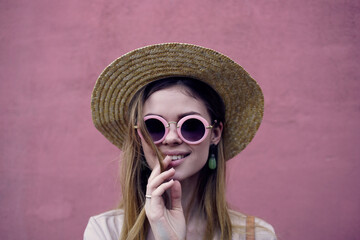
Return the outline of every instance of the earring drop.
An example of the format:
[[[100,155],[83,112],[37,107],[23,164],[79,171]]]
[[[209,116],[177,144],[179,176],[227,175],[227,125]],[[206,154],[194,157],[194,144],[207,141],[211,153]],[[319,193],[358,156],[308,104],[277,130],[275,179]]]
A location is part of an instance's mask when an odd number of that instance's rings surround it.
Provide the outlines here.
[[[214,170],[216,167],[216,159],[214,154],[212,152],[208,160],[208,165],[209,169]]]

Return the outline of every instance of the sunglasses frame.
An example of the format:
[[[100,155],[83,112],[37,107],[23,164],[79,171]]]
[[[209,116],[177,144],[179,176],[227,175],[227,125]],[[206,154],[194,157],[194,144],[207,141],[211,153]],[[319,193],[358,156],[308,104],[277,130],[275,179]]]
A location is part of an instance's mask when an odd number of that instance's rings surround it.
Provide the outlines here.
[[[170,124],[176,124],[176,128],[178,136],[179,136],[182,141],[188,144],[198,144],[202,142],[207,136],[214,125],[210,125],[206,119],[198,115],[192,114],[194,115],[188,115],[182,118],[177,122],[175,121],[167,121],[163,118],[157,115],[148,115],[144,117],[144,122],[147,120],[151,119],[155,119],[160,121],[164,126],[165,131],[164,134],[160,140],[154,141],[154,144],[158,144],[162,142],[163,142],[170,130]],[[202,122],[204,126],[205,130],[204,135],[199,140],[195,141],[190,141],[183,137],[182,133],[181,132],[181,127],[185,121],[189,120],[190,119],[196,119]],[[138,126],[135,126],[140,137],[144,139]]]

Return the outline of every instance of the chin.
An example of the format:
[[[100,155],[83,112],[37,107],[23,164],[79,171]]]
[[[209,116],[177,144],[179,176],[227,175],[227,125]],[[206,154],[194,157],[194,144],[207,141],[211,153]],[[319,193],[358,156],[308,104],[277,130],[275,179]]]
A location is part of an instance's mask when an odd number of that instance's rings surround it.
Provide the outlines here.
[[[196,173],[185,173],[180,170],[176,170],[176,172],[174,176],[173,177],[174,180],[177,180],[181,182],[185,180],[190,179],[196,175]]]

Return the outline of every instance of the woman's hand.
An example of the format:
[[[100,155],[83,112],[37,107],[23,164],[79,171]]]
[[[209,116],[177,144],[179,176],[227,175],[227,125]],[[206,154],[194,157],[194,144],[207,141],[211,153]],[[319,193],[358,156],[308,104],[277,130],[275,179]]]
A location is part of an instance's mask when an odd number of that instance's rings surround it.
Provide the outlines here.
[[[181,186],[179,181],[175,180],[167,181],[172,178],[175,173],[175,169],[172,168],[161,173],[159,163],[154,168],[148,180],[146,195],[152,198],[146,198],[145,209],[147,217],[150,223],[151,229],[154,235],[155,239],[184,240],[186,235],[186,224],[181,202]],[[162,195],[168,190],[170,190],[170,199],[169,210],[165,205]],[[165,170],[172,159],[168,156],[166,156],[163,162]]]

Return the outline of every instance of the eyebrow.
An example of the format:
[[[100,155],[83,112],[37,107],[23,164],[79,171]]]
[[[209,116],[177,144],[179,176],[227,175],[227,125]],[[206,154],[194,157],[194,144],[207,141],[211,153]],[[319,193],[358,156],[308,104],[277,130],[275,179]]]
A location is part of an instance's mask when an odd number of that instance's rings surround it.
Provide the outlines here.
[[[201,116],[201,114],[197,112],[191,111],[192,112],[187,112],[180,115],[178,115],[178,119],[180,119],[186,116],[191,115],[197,115]]]
[[[183,113],[179,115],[178,116],[177,118],[178,120],[186,116],[191,115],[196,115],[203,116],[199,113],[194,111],[190,111],[190,112]],[[149,115],[155,115],[161,117],[165,119],[162,115],[151,113],[149,113],[144,116],[145,117]]]

